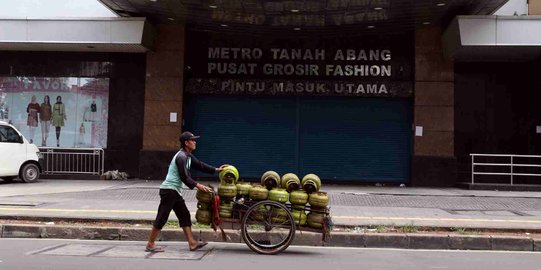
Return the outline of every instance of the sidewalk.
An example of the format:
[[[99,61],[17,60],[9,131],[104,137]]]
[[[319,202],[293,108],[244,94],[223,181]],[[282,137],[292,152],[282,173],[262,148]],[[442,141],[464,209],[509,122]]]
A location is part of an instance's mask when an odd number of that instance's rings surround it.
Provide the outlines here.
[[[410,247],[421,234],[413,234],[417,227],[438,228],[439,237],[431,236],[449,247],[449,236],[457,233],[442,234],[442,231],[453,231],[463,234],[468,231],[491,231],[493,235],[478,235],[482,240],[491,244],[502,236],[497,232],[508,231],[517,232],[516,241],[530,245],[532,250],[541,249],[541,242],[535,241],[541,231],[541,192],[474,191],[451,188],[431,188],[387,187],[336,185],[324,185],[322,190],[329,193],[332,218],[337,231],[332,233],[334,246],[362,245],[367,247],[367,237],[374,233],[377,238],[394,239],[390,245],[394,247]],[[158,188],[161,181],[133,181],[43,180],[34,184],[13,183],[9,184],[0,184],[0,218],[5,219],[75,220],[128,221],[132,223],[149,224],[154,219],[159,201]],[[184,197],[191,212],[195,216],[196,204],[195,190],[184,190]],[[411,233],[379,234],[375,233],[392,227],[405,228]],[[4,225],[2,236],[6,237],[8,225]],[[169,220],[177,220],[172,213]],[[365,237],[360,241],[359,236]],[[490,241],[485,240],[489,236]]]

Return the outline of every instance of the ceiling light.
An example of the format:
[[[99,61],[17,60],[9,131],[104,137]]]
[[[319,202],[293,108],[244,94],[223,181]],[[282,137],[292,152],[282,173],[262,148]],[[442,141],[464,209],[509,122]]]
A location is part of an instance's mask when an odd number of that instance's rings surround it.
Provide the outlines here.
[[[296,13],[300,11],[297,9],[291,9],[291,12]]]
[[[366,27],[369,29],[372,29],[376,27],[374,25],[370,25]]]
[[[152,2],[157,2],[157,0],[149,0]]]
[[[170,17],[169,16],[168,20],[173,21],[174,21],[174,18]]]
[[[218,7],[215,5],[209,5],[209,8],[215,9]]]
[[[374,10],[378,11],[384,9],[381,7],[375,7]]]
[[[224,27],[228,27],[228,25],[226,24],[222,24],[219,26]]]
[[[302,30],[301,29],[300,27],[296,27],[292,29],[296,31]]]
[[[436,5],[439,7],[445,6],[447,4],[443,3],[437,3]]]
[[[421,24],[428,25],[431,23],[427,21],[426,21]]]

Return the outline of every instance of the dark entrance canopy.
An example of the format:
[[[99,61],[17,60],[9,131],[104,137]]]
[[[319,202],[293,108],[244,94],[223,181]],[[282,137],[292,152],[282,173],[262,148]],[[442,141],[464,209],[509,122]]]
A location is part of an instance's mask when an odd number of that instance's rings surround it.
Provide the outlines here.
[[[120,16],[137,17],[143,16],[155,23],[173,23],[184,22],[192,28],[210,31],[226,31],[258,35],[274,34],[279,35],[307,35],[311,34],[324,35],[343,34],[347,32],[362,34],[376,31],[380,33],[399,32],[410,30],[422,25],[433,24],[446,26],[456,15],[487,15],[492,14],[508,0],[289,0],[285,1],[279,0],[264,1],[260,0],[209,0],[205,1],[189,0],[99,0]]]

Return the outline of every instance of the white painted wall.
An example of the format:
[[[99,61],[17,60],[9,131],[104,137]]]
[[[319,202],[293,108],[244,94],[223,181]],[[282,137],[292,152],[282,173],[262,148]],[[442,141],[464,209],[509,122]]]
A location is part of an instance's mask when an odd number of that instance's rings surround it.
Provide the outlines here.
[[[10,20],[4,19],[0,19],[0,42],[25,43],[81,43],[104,44],[141,44],[143,37],[144,26],[145,22],[145,18],[106,18],[102,19],[96,18],[87,20],[65,19],[31,20],[23,19]]]
[[[524,15],[528,15],[528,7],[527,0],[509,0],[508,2],[497,11],[493,15],[507,16],[519,15],[518,16]]]
[[[537,16],[457,16],[458,21],[461,46],[541,46],[541,18]]]
[[[85,17],[119,17],[97,0],[0,0],[0,18],[41,18],[64,17],[70,18]]]

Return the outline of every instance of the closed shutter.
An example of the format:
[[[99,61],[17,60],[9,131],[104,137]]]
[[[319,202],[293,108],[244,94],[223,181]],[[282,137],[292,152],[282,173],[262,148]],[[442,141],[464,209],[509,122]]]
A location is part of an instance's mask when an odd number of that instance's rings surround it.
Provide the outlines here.
[[[331,179],[366,182],[378,181],[408,183],[410,173],[411,141],[411,106],[409,101],[403,99],[326,97],[324,98],[303,98],[300,104],[300,174],[316,173],[323,179]]]
[[[209,96],[188,96],[184,105],[185,129],[201,135],[195,155],[203,161],[216,166],[225,163],[231,163],[238,168],[242,178],[259,178],[264,171],[274,170],[281,174],[292,172],[297,174],[301,177],[307,173],[317,173],[322,179],[367,182],[378,181],[408,183],[410,174],[412,113],[410,100],[394,98],[295,97]]]
[[[298,167],[296,150],[296,100],[291,98],[279,97],[218,96],[202,96],[189,96],[184,105],[185,130],[193,131],[197,135],[201,135],[194,155],[203,161],[215,166],[228,163],[237,167],[242,178],[259,178],[266,170],[291,171],[296,172]]]

